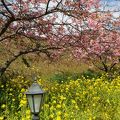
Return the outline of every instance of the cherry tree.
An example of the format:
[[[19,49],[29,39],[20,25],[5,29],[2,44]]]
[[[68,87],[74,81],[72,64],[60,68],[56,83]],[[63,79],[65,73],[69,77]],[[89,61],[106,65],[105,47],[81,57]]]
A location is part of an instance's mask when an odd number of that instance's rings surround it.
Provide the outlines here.
[[[115,12],[114,10],[110,11],[103,11],[100,9],[95,9],[95,10],[91,12],[91,15],[89,12],[89,17],[87,17],[83,24],[84,26],[85,24],[85,28],[82,27],[81,30],[77,28],[81,28],[79,26],[79,24],[73,27],[77,27],[76,28],[75,34],[78,34],[74,36],[72,46],[74,46],[73,49],[73,53],[75,57],[76,58],[85,60],[89,65],[91,61],[92,63],[92,64],[101,70],[107,72],[112,72],[113,68],[117,66],[120,62],[120,30],[119,32],[120,20],[118,16],[118,18],[114,18],[113,12]],[[76,22],[79,22],[79,18],[78,21]],[[119,11],[118,9],[117,12]]]
[[[70,29],[74,29],[73,26],[76,25],[76,21],[78,18],[82,20],[81,21],[85,19],[88,15],[89,9],[91,5],[95,4],[92,0],[89,2],[84,0],[76,2],[72,0],[1,0],[0,3],[0,44],[1,48],[0,52],[3,57],[1,58],[0,71],[1,75],[5,72],[8,67],[19,57],[23,56],[30,53],[36,53],[38,56],[41,52],[45,54],[49,57],[58,57],[58,55],[66,49],[73,40],[72,41],[73,34],[69,33]],[[75,20],[72,26],[71,27],[72,21],[73,18]]]
[[[3,74],[13,61],[14,61],[19,57],[26,54],[31,53],[45,53],[46,55],[50,55],[48,54],[50,50],[59,49],[58,46],[54,45],[50,46],[50,42],[54,41],[56,35],[53,32],[53,26],[56,18],[57,18],[56,14],[57,10],[62,2],[62,0],[61,1],[43,0],[42,1],[36,0],[10,0],[12,1],[6,0],[1,0],[0,5],[0,25],[1,23],[0,31],[0,40],[1,50],[1,54],[5,55],[6,53],[7,57],[5,56],[7,60],[2,62],[0,70],[1,75]],[[55,3],[52,5],[53,1]]]
[[[104,12],[100,10],[100,0],[1,0],[0,3],[0,47],[1,47],[0,51],[3,56],[1,59],[0,70],[1,76],[5,72],[8,67],[18,58],[22,56],[22,57],[25,62],[24,56],[28,54],[34,54],[39,55],[42,53],[46,55],[50,58],[58,58],[59,55],[67,50],[71,51],[75,57],[92,61],[94,65],[103,70],[108,71],[108,67],[107,63],[109,63],[109,70],[113,68],[118,62],[119,54],[119,32],[115,29],[111,29],[110,26],[119,26],[119,21],[115,20],[114,22],[112,19],[112,14],[108,12]],[[97,66],[99,65],[95,62],[99,60],[102,66]],[[111,60],[111,64],[106,61]]]

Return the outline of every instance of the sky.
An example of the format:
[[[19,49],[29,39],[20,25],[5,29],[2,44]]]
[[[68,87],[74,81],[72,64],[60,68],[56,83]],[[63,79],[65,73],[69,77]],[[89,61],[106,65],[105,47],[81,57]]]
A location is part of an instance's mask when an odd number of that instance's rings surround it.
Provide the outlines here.
[[[103,9],[106,10],[115,11],[117,12],[113,12],[113,16],[117,18],[118,17],[120,16],[120,0],[101,0],[102,8],[101,6],[102,11]]]

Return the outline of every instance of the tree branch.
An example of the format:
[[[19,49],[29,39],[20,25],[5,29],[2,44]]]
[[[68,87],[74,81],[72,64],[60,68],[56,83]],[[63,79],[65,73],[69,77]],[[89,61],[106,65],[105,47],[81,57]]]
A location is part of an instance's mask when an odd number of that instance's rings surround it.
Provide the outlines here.
[[[110,67],[110,70],[109,68],[110,72],[112,69],[117,63],[113,63]]]
[[[3,66],[3,67],[0,68],[0,76],[2,76],[7,69],[11,64],[13,62],[19,57],[26,54],[31,53],[39,52],[43,53],[48,54],[49,49],[50,50],[61,49],[60,47],[48,47],[44,48],[35,48],[23,51],[21,51],[16,55],[14,55],[11,59],[7,60]]]
[[[8,19],[8,20],[5,24],[0,32],[0,36],[2,36],[7,30],[10,25],[14,20],[15,19]]]
[[[12,11],[8,8],[4,0],[1,0],[1,1],[3,5],[6,9],[8,12],[9,14],[10,12],[11,17],[14,18],[14,15]]]
[[[15,36],[19,34],[20,33],[18,33],[21,28],[22,27],[18,28],[15,32],[15,33],[12,34],[4,37],[0,39],[0,43],[1,42],[5,40],[10,38],[14,38]]]
[[[45,13],[49,12],[48,11],[49,5],[51,0],[48,0],[46,8],[46,12]]]

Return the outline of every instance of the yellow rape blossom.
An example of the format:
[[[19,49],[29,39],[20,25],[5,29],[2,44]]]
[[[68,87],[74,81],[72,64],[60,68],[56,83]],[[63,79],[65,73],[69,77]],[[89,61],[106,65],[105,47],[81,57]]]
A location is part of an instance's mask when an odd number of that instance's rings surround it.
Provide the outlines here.
[[[61,111],[58,111],[57,114],[59,116],[62,114]]]
[[[57,108],[61,108],[61,105],[59,104],[55,107]]]
[[[6,108],[6,105],[4,103],[1,107],[2,109]]]
[[[62,120],[61,117],[62,116],[57,116],[57,119],[55,120]]]
[[[4,120],[4,117],[2,116],[1,115],[0,120]]]

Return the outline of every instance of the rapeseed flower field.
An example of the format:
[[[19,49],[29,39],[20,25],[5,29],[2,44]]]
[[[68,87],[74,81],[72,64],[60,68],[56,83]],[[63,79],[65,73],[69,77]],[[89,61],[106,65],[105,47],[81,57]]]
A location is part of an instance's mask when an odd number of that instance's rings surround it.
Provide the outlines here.
[[[115,77],[111,80],[107,79],[104,75],[102,77],[89,79],[82,77],[80,79],[72,80],[72,79],[68,81],[61,83],[56,82],[58,81],[43,80],[39,78],[37,82],[39,83],[46,92],[45,98],[44,99],[44,103],[41,110],[40,115],[41,120],[120,120],[120,76]],[[0,115],[0,120],[5,120],[3,119],[12,120],[30,120],[31,118],[31,114],[28,106],[26,97],[24,93],[30,85],[32,83],[28,80],[24,79],[24,77],[20,76],[19,75],[16,79],[12,79],[6,84],[5,85],[1,84],[0,88],[1,92]]]

